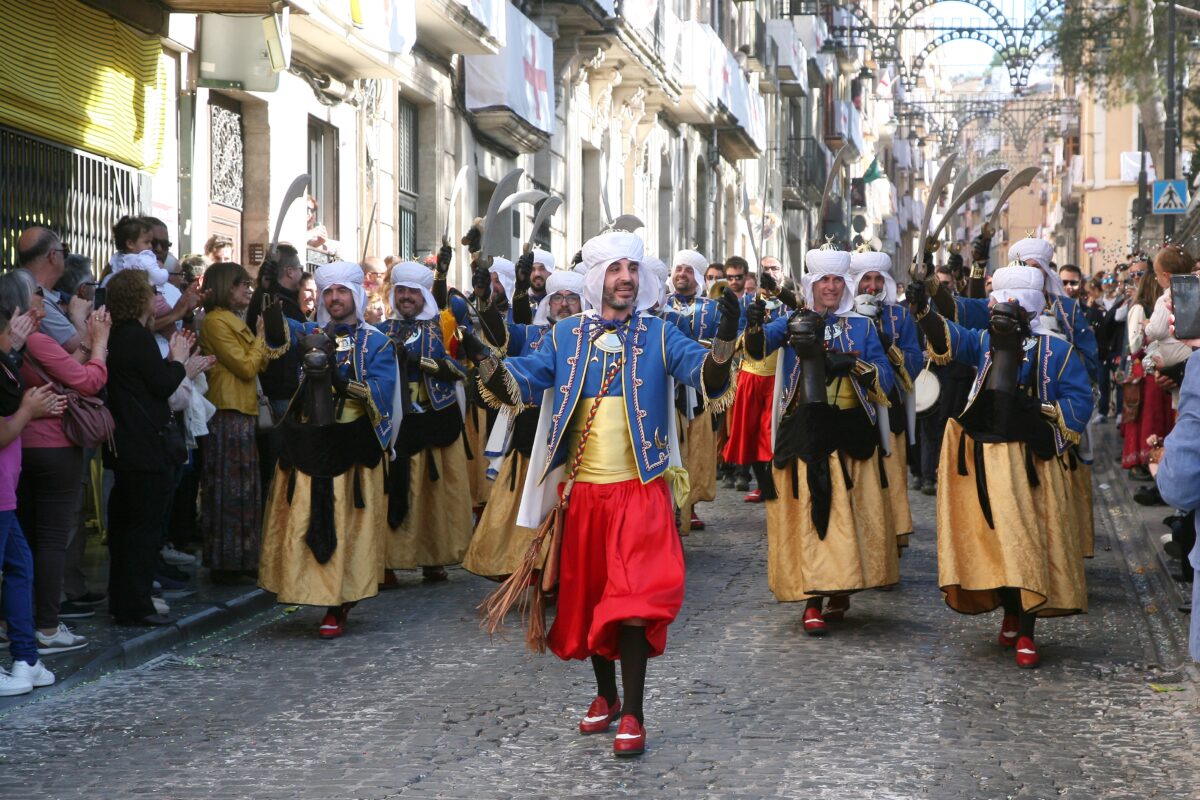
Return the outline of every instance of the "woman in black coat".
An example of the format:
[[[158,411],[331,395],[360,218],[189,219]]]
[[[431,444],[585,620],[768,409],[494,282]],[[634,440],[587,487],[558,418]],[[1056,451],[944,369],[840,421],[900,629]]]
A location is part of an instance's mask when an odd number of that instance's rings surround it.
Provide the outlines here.
[[[162,521],[173,490],[174,473],[180,453],[172,451],[172,442],[182,445],[182,432],[170,428],[174,423],[167,401],[186,377],[198,375],[210,361],[203,357],[190,355],[195,342],[193,334],[177,331],[170,340],[168,359],[162,358],[149,324],[153,318],[154,291],[145,272],[130,268],[114,275],[107,284],[107,304],[113,325],[109,341],[107,403],[116,424],[113,445],[105,450],[105,465],[114,471],[114,482],[109,501],[108,545],[111,559],[109,590],[110,611],[119,624],[166,625],[175,621],[169,616],[157,613],[151,597],[154,570],[162,542]]]

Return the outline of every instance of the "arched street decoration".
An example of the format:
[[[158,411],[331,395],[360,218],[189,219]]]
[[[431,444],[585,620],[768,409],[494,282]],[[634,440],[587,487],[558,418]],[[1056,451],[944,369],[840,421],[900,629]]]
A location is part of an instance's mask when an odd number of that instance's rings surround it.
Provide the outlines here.
[[[958,141],[971,123],[980,121],[984,128],[1003,135],[1003,149],[1006,154],[1034,153],[1035,161],[1040,148],[1037,133],[1045,129],[1047,122],[1079,113],[1076,99],[1047,96],[1037,97],[1017,97],[1005,95],[967,97],[944,100],[914,101],[897,104],[898,116],[902,114],[907,118],[924,118],[929,135],[937,137],[944,150],[958,145],[960,149],[966,149],[963,142]]]
[[[840,7],[854,19],[852,25],[831,27],[831,35],[866,41],[877,62],[896,64],[899,75],[907,88],[915,88],[925,62],[933,52],[944,44],[957,40],[973,40],[989,46],[998,53],[1008,74],[1010,85],[1018,93],[1026,87],[1036,61],[1053,46],[1055,35],[1051,26],[1052,19],[1065,5],[1065,0],[1044,0],[1030,15],[1023,26],[1015,27],[998,6],[989,0],[915,0],[899,5],[895,16],[885,24],[876,24],[856,2]],[[946,1],[973,6],[989,17],[993,24],[993,28],[973,28],[965,26],[947,29],[929,42],[914,56],[911,64],[906,64],[902,56],[902,35],[919,27],[913,22],[919,13]]]

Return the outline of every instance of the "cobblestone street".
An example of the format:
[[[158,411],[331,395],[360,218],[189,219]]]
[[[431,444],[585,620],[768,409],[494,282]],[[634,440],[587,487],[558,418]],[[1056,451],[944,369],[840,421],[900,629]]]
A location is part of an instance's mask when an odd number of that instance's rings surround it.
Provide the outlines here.
[[[918,532],[902,563],[903,584],[894,591],[858,594],[846,619],[823,640],[805,637],[799,625],[802,606],[777,604],[766,589],[764,512],[727,489],[716,503],[700,507],[710,528],[687,539],[689,594],[664,657],[650,663],[647,708],[649,751],[641,760],[614,761],[610,736],[580,737],[574,729],[594,692],[588,665],[527,656],[518,640],[489,642],[479,631],[473,609],[490,585],[456,569],[447,584],[426,586],[407,576],[403,587],[359,606],[346,636],[330,644],[314,637],[318,611],[273,612],[234,634],[19,708],[0,721],[0,795],[15,798],[120,797],[195,798],[582,797],[586,796],[865,798],[1184,798],[1196,796],[1196,688],[1186,673],[1160,670],[1152,637],[1101,502],[1096,559],[1088,565],[1091,614],[1039,625],[1043,668],[1021,672],[994,642],[1000,616],[963,617],[946,610],[936,586],[932,498],[912,493]]]

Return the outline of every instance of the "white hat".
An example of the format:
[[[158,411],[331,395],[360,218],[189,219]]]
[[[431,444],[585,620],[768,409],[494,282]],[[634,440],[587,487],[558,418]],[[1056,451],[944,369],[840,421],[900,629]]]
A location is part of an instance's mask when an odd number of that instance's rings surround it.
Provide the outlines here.
[[[664,306],[669,293],[670,279],[670,271],[666,264],[660,259],[655,256],[646,254],[640,264],[641,280],[645,280],[651,273],[658,283],[658,289],[655,296],[657,305]]]
[[[608,266],[624,258],[640,264],[644,257],[644,244],[641,238],[635,234],[622,231],[611,231],[592,238],[585,243],[582,250],[583,262],[587,268],[585,276],[584,300],[590,307],[598,309],[602,307],[604,279]],[[657,279],[647,280],[643,275],[639,281],[639,290],[636,300],[636,310],[639,312],[651,307],[658,299],[659,288]]]
[[[360,323],[364,320],[363,314],[366,304],[363,286],[363,271],[360,265],[352,262],[340,261],[319,266],[314,276],[319,295],[316,309],[318,325],[326,327],[331,321],[323,300],[324,291],[334,286],[341,286],[351,291],[355,305],[355,315]]]
[[[685,249],[679,251],[675,254],[674,263],[675,268],[682,265],[690,267],[693,273],[694,279],[698,285],[698,294],[704,295],[707,290],[706,280],[704,276],[709,262],[702,254],[695,250]]]
[[[556,262],[553,254],[548,251],[535,248],[532,252],[534,264],[541,264],[548,272],[553,273],[556,271]]]
[[[1009,249],[1008,254],[1009,261],[1016,261],[1023,264],[1027,261],[1032,261],[1036,263],[1045,276],[1044,290],[1048,293],[1055,296],[1062,296],[1065,291],[1058,275],[1052,269],[1050,265],[1053,258],[1054,248],[1051,243],[1043,239],[1030,237],[1016,241]]]
[[[852,252],[847,278],[852,292],[857,293],[859,283],[865,275],[871,272],[878,272],[884,280],[885,292],[884,302],[888,304],[895,304],[897,296],[896,283],[891,273],[892,265],[891,257],[887,253],[872,251]]]
[[[150,284],[157,288],[162,286],[169,280],[169,274],[159,263],[153,251],[145,250],[138,253],[114,253],[110,260],[110,264],[113,274],[129,269],[137,269],[148,273]]]
[[[402,286],[420,290],[424,301],[424,307],[415,317],[419,320],[425,320],[433,318],[438,312],[437,303],[431,292],[434,279],[432,271],[423,265],[410,261],[394,263],[391,274],[391,280],[393,287]],[[393,311],[391,315],[393,319],[401,319],[399,312],[395,308],[395,302],[393,297]]]
[[[989,296],[994,303],[1016,302],[1027,312],[1033,315],[1030,326],[1035,333],[1048,333],[1041,321],[1041,316],[1046,306],[1046,298],[1043,291],[1044,279],[1042,272],[1023,265],[1015,266],[999,268],[992,276],[992,289]]]
[[[576,272],[567,270],[554,272],[546,279],[546,296],[540,301],[533,321],[534,325],[549,325],[549,303],[552,296],[561,292],[570,292],[579,296],[582,304],[582,299],[585,279],[583,275]]]
[[[802,279],[802,287],[809,308],[815,309],[813,286],[817,280],[827,275],[831,275],[841,278],[844,284],[842,299],[834,314],[840,316],[850,313],[854,306],[854,294],[850,285],[846,282],[851,258],[850,253],[830,248],[808,250],[805,259],[807,270]]]
[[[493,258],[489,272],[497,275],[499,281],[505,292],[506,298],[511,304],[515,291],[515,282],[516,278],[515,265],[511,260],[497,256]]]

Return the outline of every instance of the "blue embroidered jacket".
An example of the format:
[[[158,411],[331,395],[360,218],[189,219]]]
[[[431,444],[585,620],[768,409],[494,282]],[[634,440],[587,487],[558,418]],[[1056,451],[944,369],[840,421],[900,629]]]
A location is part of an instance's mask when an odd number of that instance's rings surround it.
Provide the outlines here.
[[[765,322],[770,322],[781,318],[785,319],[790,316],[790,310],[781,302],[775,299],[773,307],[769,303]],[[739,319],[739,335],[744,333],[747,323],[746,311],[749,305],[758,299],[756,295],[748,292],[739,299],[739,303],[741,307],[741,315]]]
[[[1077,441],[1091,416],[1093,407],[1091,385],[1081,359],[1072,357],[1073,346],[1055,336],[1037,335],[1027,340],[1027,348],[1018,379],[1019,386],[1028,387],[1031,380],[1036,380],[1036,392],[1039,402],[1057,404],[1058,412],[1054,427],[1057,449],[1060,454],[1071,444]],[[976,367],[977,373],[970,392],[966,408],[970,408],[982,388],[992,361],[989,331],[969,329],[946,320],[950,358],[961,363]],[[1038,375],[1031,378],[1030,373],[1035,356],[1038,364]],[[934,359],[948,360],[946,354],[930,353]]]
[[[873,322],[861,316],[838,317],[829,314],[826,318],[826,349],[837,352],[856,354],[859,360],[874,368],[879,397],[870,397],[858,381],[850,381],[860,403],[874,425],[877,417],[874,401],[885,399],[893,386],[894,376]],[[786,346],[788,317],[782,317],[764,325],[765,347],[768,355],[778,349],[783,348],[782,366],[784,381],[781,398],[781,408],[787,408],[796,389],[800,374],[800,363],[793,348]]]
[[[396,387],[396,359],[393,341],[374,326],[360,322],[354,332],[353,347],[335,351],[336,363],[341,374],[351,380],[365,385],[370,393],[367,402],[368,415],[378,441],[383,449],[388,449],[392,436],[393,400]],[[316,323],[286,319],[291,336],[291,347],[299,347],[299,337],[322,331]],[[293,399],[301,397],[305,387],[303,372],[299,388]]]
[[[508,327],[509,337],[507,352],[508,357],[526,356],[540,349],[551,326],[547,325],[519,324],[510,324]]]
[[[720,320],[719,308],[716,301],[702,297],[687,297],[677,294],[671,294],[661,313],[663,318],[674,325],[691,338],[695,340],[710,340],[715,338]]]
[[[1088,378],[1093,383],[1098,382],[1100,365],[1097,341],[1084,313],[1075,300],[1065,296],[1051,297],[1051,304],[1061,332],[1083,360]],[[987,330],[989,323],[988,299],[956,297],[956,323],[964,327],[977,330]]]
[[[924,353],[919,342],[916,323],[907,309],[897,304],[884,305],[882,320],[882,327],[903,356],[903,366],[910,382],[914,381],[924,366]],[[893,364],[893,370],[898,365]]]
[[[418,365],[421,358],[440,359],[451,359],[443,343],[440,319],[436,314],[433,318],[407,324],[400,320],[389,319],[381,323],[382,330],[393,342],[396,348],[405,348],[408,356],[403,379],[410,382],[420,379],[424,384],[433,410],[441,410],[457,402],[455,382],[442,380],[421,370]],[[455,361],[459,371],[465,374],[465,369]]]
[[[708,350],[656,316],[640,315],[631,320],[624,340],[625,356],[622,370],[609,389],[608,396],[623,396],[640,478],[644,484],[664,474],[669,463],[668,411],[674,412],[668,392],[668,376],[701,392],[707,391],[709,400],[722,396],[728,386],[703,387],[702,370]],[[518,384],[523,404],[541,403],[544,390],[555,389],[547,447],[547,469],[537,478],[540,483],[550,471],[566,461],[565,434],[580,399],[597,396],[603,377],[604,354],[593,342],[604,330],[603,321],[590,312],[557,322],[537,350],[525,356],[509,358],[503,363]]]

